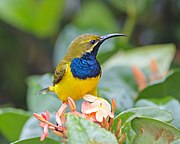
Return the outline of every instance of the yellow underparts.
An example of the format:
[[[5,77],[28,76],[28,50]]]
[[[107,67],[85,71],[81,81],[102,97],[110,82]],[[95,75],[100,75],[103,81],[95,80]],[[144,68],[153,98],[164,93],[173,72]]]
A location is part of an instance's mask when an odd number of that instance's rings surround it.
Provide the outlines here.
[[[95,96],[97,96],[97,87],[100,77],[100,75],[96,77],[92,78],[88,78],[84,80],[83,79],[75,78],[73,76],[70,70],[70,68],[67,68],[66,73],[63,77],[63,79],[57,84],[54,85],[56,86],[51,86],[50,85],[49,90],[56,93],[59,98],[63,101],[67,101],[67,98],[70,97],[74,100],[77,100],[81,98],[86,94],[91,94]]]

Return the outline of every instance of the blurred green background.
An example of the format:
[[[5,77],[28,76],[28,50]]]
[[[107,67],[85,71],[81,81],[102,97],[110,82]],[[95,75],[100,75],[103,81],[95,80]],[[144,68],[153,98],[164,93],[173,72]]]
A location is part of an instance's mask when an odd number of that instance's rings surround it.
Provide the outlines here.
[[[99,61],[103,64],[111,57],[119,51],[126,51],[137,47],[155,44],[173,43],[176,47],[176,54],[172,64],[171,64],[171,68],[176,68],[180,66],[180,21],[179,17],[180,11],[180,0],[0,0],[0,81],[0,108],[7,107],[12,107],[21,108],[27,110],[27,103],[26,99],[27,91],[27,84],[32,85],[38,82],[32,79],[28,81],[27,77],[33,75],[41,75],[47,73],[53,73],[58,62],[64,55],[71,41],[80,34],[87,33],[91,33],[101,35],[117,32],[127,34],[129,37],[109,41],[104,44],[98,56]],[[134,82],[131,82],[132,77],[124,77],[129,82],[131,86],[135,87],[132,91],[137,91],[137,86],[134,86]],[[167,59],[168,63],[172,63],[168,55],[162,56],[161,63]],[[127,74],[126,69],[118,70],[118,73]],[[132,103],[128,103],[127,109],[133,105]],[[35,111],[36,109],[32,105],[30,110]],[[45,77],[47,82],[48,80],[50,84],[52,80]],[[134,95],[134,93],[129,91],[130,95]],[[112,79],[107,76],[106,84],[108,82],[108,78]],[[173,55],[172,50],[169,55]],[[166,47],[162,45],[157,47]],[[172,48],[172,45],[166,45],[168,46]],[[144,61],[142,57],[140,61]],[[127,92],[125,88],[124,93]],[[42,109],[36,110],[41,111]]]
[[[48,72],[53,73],[55,66],[59,60],[57,55],[58,51],[60,56],[65,54],[56,49],[64,49],[64,45],[66,49],[71,41],[78,35],[82,33],[88,33],[103,34],[115,32],[124,33],[128,35],[128,39],[122,39],[119,44],[119,49],[128,49],[139,46],[152,44],[165,43],[174,43],[177,49],[176,56],[174,60],[174,65],[180,65],[180,54],[179,50],[180,44],[180,21],[179,17],[180,9],[180,0],[124,0],[72,0],[20,0],[0,0],[0,81],[0,103],[1,107],[9,105],[14,107],[18,107],[26,109],[26,77],[33,74],[43,74]],[[102,62],[111,55],[117,51],[115,50],[103,54],[99,60]],[[107,45],[111,45],[110,41]]]

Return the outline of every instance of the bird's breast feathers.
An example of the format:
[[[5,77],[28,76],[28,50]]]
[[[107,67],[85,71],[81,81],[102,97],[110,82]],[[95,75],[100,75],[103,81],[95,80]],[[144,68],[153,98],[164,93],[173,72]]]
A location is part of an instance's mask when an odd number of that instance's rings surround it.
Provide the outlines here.
[[[83,96],[88,93],[91,94],[96,95],[96,91],[97,85],[99,81],[101,74],[101,68],[98,62],[95,57],[92,53],[86,53],[80,58],[75,58],[70,62],[67,65],[66,71],[63,76],[59,83],[55,84],[55,91],[58,96],[62,101],[66,101],[69,96],[75,100],[82,98],[82,96]]]
[[[101,68],[99,64],[94,55],[91,55],[91,53],[87,53],[80,58],[74,58],[71,63],[70,65],[71,71],[73,75],[75,78],[84,79],[84,80],[88,78],[93,78],[97,76],[101,73]]]
[[[58,84],[55,84],[55,91],[60,99],[63,101],[66,101],[68,97],[70,97],[75,100],[82,98],[82,96],[83,96],[88,93],[91,94],[96,94],[96,91],[97,85],[99,81],[101,74],[100,76],[100,72],[97,76],[89,78],[83,79],[76,77],[75,78],[72,72],[71,67],[70,68],[71,63],[69,63],[68,68],[67,66],[66,72],[62,79],[61,80]]]

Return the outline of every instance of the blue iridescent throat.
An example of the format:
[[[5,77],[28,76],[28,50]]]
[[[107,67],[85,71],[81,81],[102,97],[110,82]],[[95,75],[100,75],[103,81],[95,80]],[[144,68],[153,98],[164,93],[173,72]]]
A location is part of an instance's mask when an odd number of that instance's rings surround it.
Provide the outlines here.
[[[90,78],[95,77],[99,75],[101,71],[101,68],[97,60],[96,59],[96,54],[93,52],[89,53],[88,51],[87,53],[83,54],[81,58],[74,58],[71,63],[70,68],[71,66],[71,71],[74,77],[82,79]]]

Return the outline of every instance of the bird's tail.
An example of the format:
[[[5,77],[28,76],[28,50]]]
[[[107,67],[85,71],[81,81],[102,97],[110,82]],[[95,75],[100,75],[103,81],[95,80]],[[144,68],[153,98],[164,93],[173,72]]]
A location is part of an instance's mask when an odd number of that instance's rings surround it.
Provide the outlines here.
[[[48,87],[43,89],[37,92],[36,94],[40,95],[43,94],[47,94],[49,92],[54,92],[54,86],[50,86]]]

